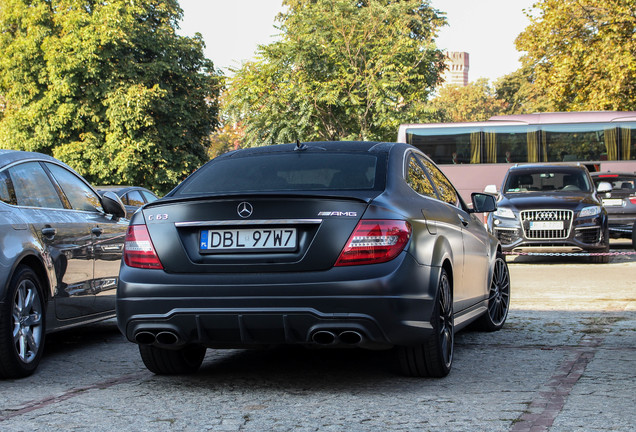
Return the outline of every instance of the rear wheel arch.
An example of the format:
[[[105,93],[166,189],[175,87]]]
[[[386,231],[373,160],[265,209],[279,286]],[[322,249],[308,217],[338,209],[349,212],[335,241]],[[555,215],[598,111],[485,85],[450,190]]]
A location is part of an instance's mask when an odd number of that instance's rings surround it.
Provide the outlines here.
[[[9,279],[10,281],[17,269],[21,266],[29,267],[37,276],[40,282],[42,290],[43,300],[48,303],[52,294],[49,276],[44,264],[40,258],[32,254],[26,255],[16,262]]]
[[[49,275],[46,269],[45,265],[40,257],[31,251],[25,251],[22,256],[15,260],[12,266],[9,270],[4,287],[0,287],[0,293],[3,297],[7,291],[13,277],[18,269],[22,266],[29,267],[37,276],[40,281],[42,290],[43,300],[47,302],[49,301],[52,294],[51,289],[51,285]]]

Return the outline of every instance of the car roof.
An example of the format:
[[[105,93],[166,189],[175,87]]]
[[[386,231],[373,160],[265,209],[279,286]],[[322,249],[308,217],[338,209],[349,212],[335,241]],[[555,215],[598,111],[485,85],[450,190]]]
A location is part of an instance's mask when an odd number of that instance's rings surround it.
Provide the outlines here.
[[[387,152],[393,147],[400,143],[393,143],[370,141],[317,141],[315,142],[303,142],[256,147],[241,149],[226,153],[216,158],[242,157],[261,154],[272,153],[285,153],[295,151],[303,151],[318,152],[322,151],[335,152],[352,152],[367,152],[378,153]]]
[[[634,172],[614,172],[606,171],[604,172],[594,172],[590,173],[593,177],[606,176],[612,176],[631,177],[636,177],[636,173]]]
[[[515,165],[509,168],[509,172],[518,171],[526,171],[531,172],[539,170],[553,170],[558,171],[579,170],[588,171],[584,165],[577,164],[559,163],[546,164],[534,163],[530,163],[532,164]]]
[[[68,166],[60,161],[48,155],[41,153],[24,151],[16,150],[0,150],[0,168],[1,168],[19,161],[32,160],[41,160],[48,161]]]

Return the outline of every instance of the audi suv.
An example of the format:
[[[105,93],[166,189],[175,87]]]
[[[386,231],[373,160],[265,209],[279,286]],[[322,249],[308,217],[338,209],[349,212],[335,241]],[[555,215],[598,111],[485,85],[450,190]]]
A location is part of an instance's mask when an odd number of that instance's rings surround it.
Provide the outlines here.
[[[514,166],[509,169],[504,179],[497,201],[497,210],[488,216],[488,228],[499,240],[504,251],[520,253],[579,253],[590,256],[593,262],[609,262],[609,236],[607,211],[603,206],[587,168],[581,165],[528,164]]]

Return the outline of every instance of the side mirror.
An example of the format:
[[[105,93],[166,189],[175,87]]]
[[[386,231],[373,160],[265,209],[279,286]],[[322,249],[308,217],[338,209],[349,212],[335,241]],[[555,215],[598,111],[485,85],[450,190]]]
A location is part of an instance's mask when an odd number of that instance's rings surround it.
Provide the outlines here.
[[[492,184],[489,184],[491,185],[487,185],[484,189],[484,192],[490,194],[497,194],[497,190],[496,185]]]
[[[611,183],[607,182],[600,182],[597,188],[597,192],[602,193],[610,192],[612,190],[612,186]]]
[[[125,217],[126,213],[124,205],[121,200],[114,192],[110,191],[106,191],[102,196],[102,205],[104,210],[107,214],[111,214],[117,218],[121,218]]]
[[[496,209],[496,203],[494,195],[483,193],[475,193],[477,192],[471,194],[471,198],[473,206],[471,213],[479,213],[494,212]]]

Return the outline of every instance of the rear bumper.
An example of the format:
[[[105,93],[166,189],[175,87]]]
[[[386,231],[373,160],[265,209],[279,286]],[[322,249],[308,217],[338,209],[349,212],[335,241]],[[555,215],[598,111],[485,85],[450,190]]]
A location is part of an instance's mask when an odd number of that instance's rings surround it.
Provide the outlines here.
[[[372,348],[419,343],[430,336],[432,329],[430,321],[440,268],[419,265],[409,254],[404,253],[387,264],[333,268],[324,272],[237,274],[168,274],[162,271],[135,269],[122,265],[117,300],[117,319],[120,330],[132,342],[176,346],[192,343],[213,347],[227,347],[278,344],[352,344]],[[171,336],[157,338],[158,333]]]

